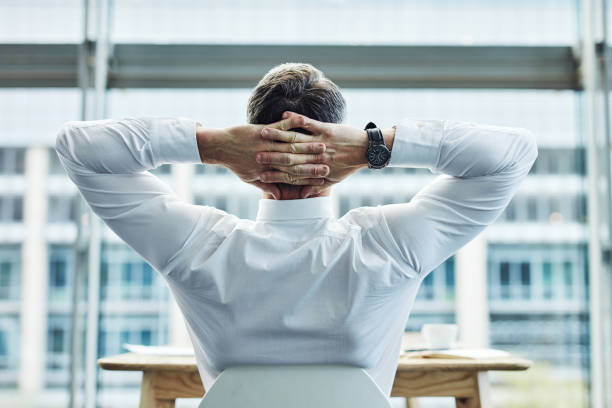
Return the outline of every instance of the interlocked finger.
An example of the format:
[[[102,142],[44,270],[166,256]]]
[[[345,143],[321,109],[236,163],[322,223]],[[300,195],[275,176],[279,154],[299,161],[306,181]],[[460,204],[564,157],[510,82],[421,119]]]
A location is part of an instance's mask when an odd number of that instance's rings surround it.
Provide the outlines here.
[[[314,136],[304,134],[296,131],[288,130],[283,130],[266,127],[262,130],[261,134],[264,139],[290,143],[312,142],[312,141],[316,140]]]
[[[295,115],[291,116],[287,115],[287,117],[285,117],[280,121],[274,123],[266,126],[278,129],[287,130],[295,128],[301,128],[305,121],[305,117],[299,115]]]
[[[277,142],[268,142],[265,148],[266,151],[275,152],[289,153],[300,154],[319,154],[325,152],[326,147],[324,143],[316,142],[293,143]]]
[[[302,165],[286,166],[282,166],[276,165],[270,166],[279,171],[298,176],[305,177],[326,177],[329,173],[330,169],[327,165],[319,164],[300,164]]]
[[[289,129],[298,127],[307,130],[314,135],[321,134],[328,130],[329,124],[312,119],[306,116],[295,113],[293,112],[287,111],[281,116],[286,120],[291,121],[292,126]]]
[[[280,165],[291,166],[301,164],[310,164],[323,163],[325,159],[324,154],[298,154],[290,153],[268,152],[259,152],[256,156],[256,161],[260,164]]]
[[[267,171],[260,174],[260,180],[265,183],[283,183],[297,185],[312,185],[314,186],[321,185],[325,182],[325,178],[306,178],[291,174],[279,171]]]

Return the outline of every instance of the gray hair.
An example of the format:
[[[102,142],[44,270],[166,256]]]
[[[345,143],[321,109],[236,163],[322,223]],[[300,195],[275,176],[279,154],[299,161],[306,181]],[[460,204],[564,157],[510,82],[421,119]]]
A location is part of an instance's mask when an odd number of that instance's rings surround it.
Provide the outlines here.
[[[261,80],[252,92],[247,105],[247,121],[252,124],[266,124],[280,121],[283,111],[291,111],[302,114],[319,121],[325,122],[342,123],[344,116],[346,103],[337,85],[325,77],[322,72],[310,64],[300,63],[285,63],[272,68]]]

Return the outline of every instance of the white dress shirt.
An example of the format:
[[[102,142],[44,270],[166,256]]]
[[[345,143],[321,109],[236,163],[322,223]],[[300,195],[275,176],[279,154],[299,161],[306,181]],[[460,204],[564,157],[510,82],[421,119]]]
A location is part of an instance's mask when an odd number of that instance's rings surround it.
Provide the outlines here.
[[[167,163],[200,163],[193,120],[178,118],[147,118],[66,123],[57,138],[56,149],[68,174],[96,214],[165,278],[184,316],[205,388],[209,389],[218,374],[227,366],[251,364],[346,364],[365,368],[386,395],[390,394],[400,353],[401,338],[418,289],[425,276],[499,217],[538,155],[534,138],[527,130],[444,121],[403,121],[398,124],[392,151],[391,166],[428,168],[440,175],[407,203],[353,209],[340,219],[335,217],[330,197],[286,201],[260,200],[256,221],[242,219],[212,207],[195,205],[182,201],[164,182],[147,171]],[[398,175],[397,189],[403,188]]]

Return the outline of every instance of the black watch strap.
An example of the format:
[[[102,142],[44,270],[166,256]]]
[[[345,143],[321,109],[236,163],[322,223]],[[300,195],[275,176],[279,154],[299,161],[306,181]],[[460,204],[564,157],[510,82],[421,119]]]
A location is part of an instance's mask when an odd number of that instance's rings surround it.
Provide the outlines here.
[[[384,139],[381,131],[373,122],[369,122],[366,126],[365,129],[367,133],[370,145],[371,144],[384,144]]]
[[[370,169],[381,169],[385,167],[389,164],[391,153],[385,143],[382,132],[373,122],[369,122],[365,128],[368,138],[368,147],[366,153],[366,160]]]

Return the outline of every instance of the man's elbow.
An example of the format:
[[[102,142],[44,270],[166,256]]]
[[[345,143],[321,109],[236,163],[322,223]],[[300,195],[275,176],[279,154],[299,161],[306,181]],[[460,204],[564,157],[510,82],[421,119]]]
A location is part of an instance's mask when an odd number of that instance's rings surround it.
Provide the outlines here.
[[[538,156],[538,149],[537,145],[536,138],[532,132],[528,129],[520,128],[519,131],[519,138],[521,145],[521,155],[524,159],[524,160],[529,162],[530,166],[534,163]]]
[[[70,150],[69,146],[74,133],[74,127],[75,121],[69,121],[64,124],[58,132],[56,137],[55,144],[55,149],[58,155],[62,157],[66,157]]]

